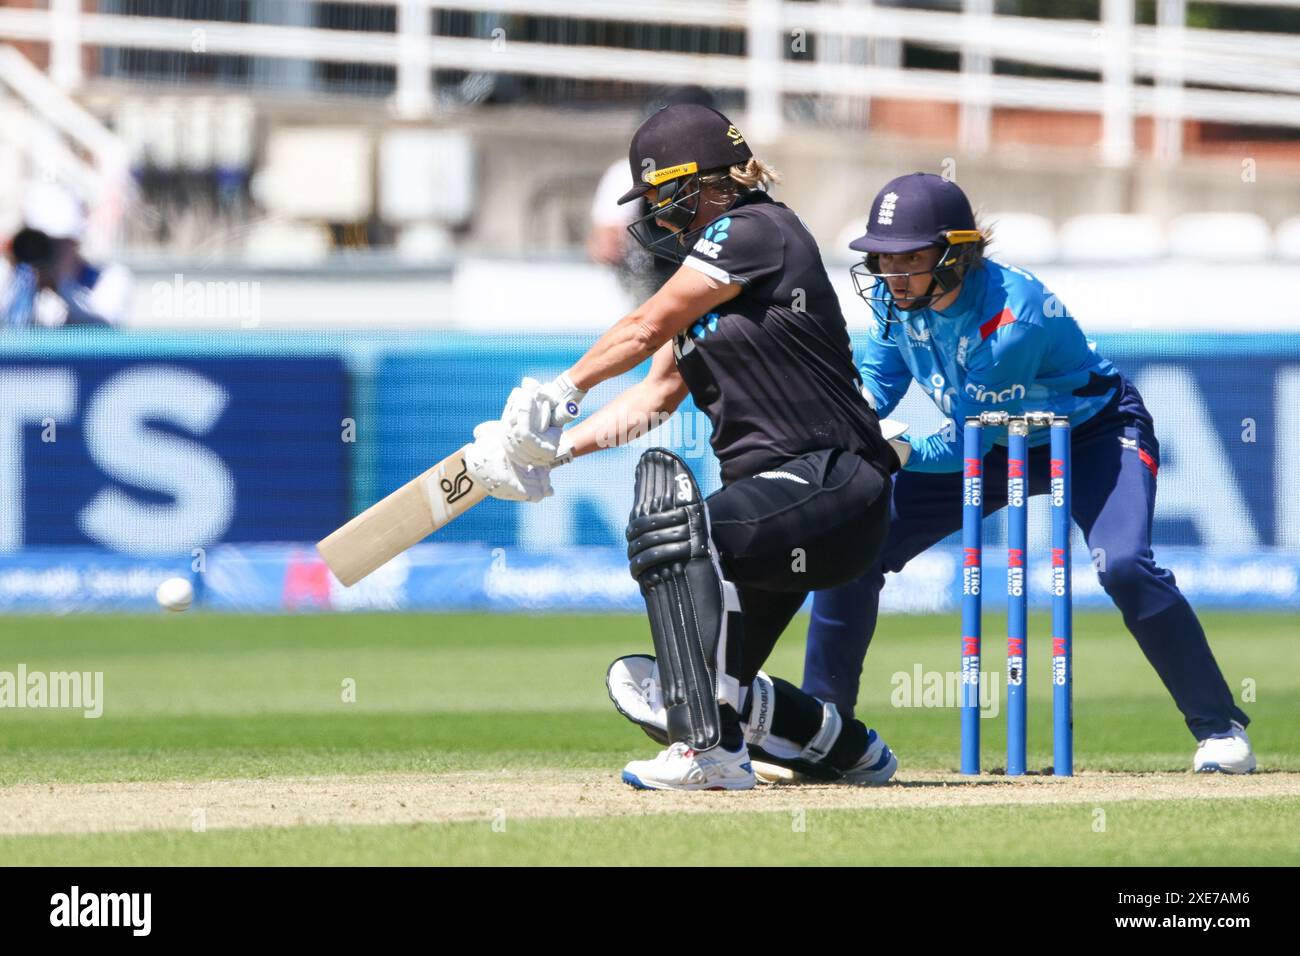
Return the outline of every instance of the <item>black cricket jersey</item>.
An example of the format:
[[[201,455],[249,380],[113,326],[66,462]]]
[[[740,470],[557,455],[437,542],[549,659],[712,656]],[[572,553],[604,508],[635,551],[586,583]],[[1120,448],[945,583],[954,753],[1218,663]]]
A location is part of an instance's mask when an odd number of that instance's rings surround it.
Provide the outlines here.
[[[879,464],[888,474],[899,469],[897,457],[881,435],[877,415],[863,397],[846,324],[813,237],[796,214],[761,191],[753,191],[702,230],[683,265],[743,288],[739,295],[698,320],[674,338],[675,362],[696,404],[712,422],[711,446],[720,462],[724,484],[757,474],[804,454],[821,449],[840,448]]]

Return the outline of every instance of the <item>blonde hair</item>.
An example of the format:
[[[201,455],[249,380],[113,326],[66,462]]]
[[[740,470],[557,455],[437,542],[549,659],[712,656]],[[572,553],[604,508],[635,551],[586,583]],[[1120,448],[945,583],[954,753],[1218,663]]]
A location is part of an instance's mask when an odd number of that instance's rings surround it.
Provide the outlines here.
[[[780,182],[781,178],[778,171],[761,160],[756,158],[751,158],[743,164],[737,164],[730,167],[728,171],[728,177],[735,182],[747,189],[761,188],[766,191],[770,186]]]

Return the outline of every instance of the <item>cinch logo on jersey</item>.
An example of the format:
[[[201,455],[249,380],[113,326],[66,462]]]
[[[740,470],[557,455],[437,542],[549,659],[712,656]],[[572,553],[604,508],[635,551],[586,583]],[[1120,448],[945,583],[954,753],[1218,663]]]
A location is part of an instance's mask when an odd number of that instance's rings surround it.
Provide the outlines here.
[[[149,936],[151,929],[151,893],[81,893],[77,885],[73,885],[68,893],[56,893],[50,899],[51,904],[50,925],[56,927],[131,927],[134,936]]]
[[[979,384],[968,382],[965,386],[964,392],[976,401],[982,403],[996,404],[1025,399],[1026,389],[1022,384],[1016,383],[1000,391],[987,390]]]
[[[891,191],[883,197],[880,208],[878,211],[877,223],[881,225],[892,225],[893,217],[899,197],[897,193]]]
[[[716,259],[728,234],[728,229],[731,223],[731,217],[724,217],[706,228],[702,236],[693,247],[693,251],[712,259]]]

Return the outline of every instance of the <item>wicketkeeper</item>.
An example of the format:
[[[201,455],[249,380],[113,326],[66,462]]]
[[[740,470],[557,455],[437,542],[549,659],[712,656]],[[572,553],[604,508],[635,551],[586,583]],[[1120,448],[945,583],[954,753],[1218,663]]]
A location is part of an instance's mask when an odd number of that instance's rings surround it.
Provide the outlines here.
[[[958,185],[931,174],[913,173],[887,183],[872,204],[865,234],[850,245],[865,257],[853,271],[858,292],[872,309],[869,340],[860,367],[869,402],[886,417],[915,380],[950,421],[950,427],[934,435],[908,439],[904,467],[894,479],[891,528],[884,548],[863,577],[840,588],[816,595],[808,637],[804,689],[853,714],[863,661],[875,628],[885,572],[898,572],[912,559],[961,527],[962,427],[966,417],[989,411],[1048,411],[1071,420],[1072,514],[1094,555],[1101,583],[1199,741],[1193,764],[1196,771],[1250,772],[1257,765],[1245,729],[1250,720],[1235,703],[1198,620],[1171,573],[1156,562],[1150,545],[1160,454],[1152,417],[1135,387],[1092,347],[1064,305],[1031,273],[984,258],[986,236],[978,229],[969,201]],[[992,514],[1006,504],[1007,428],[984,428],[984,514]],[[1031,432],[1028,479],[1031,496],[1049,490],[1047,429]]]

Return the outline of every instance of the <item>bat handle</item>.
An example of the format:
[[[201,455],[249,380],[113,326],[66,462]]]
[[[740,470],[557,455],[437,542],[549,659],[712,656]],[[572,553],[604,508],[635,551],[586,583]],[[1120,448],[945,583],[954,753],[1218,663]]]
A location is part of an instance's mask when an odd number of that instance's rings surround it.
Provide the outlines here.
[[[578,417],[579,411],[577,402],[570,399],[557,404],[552,411],[551,418],[551,424],[557,426],[563,426],[573,421]]]
[[[551,411],[551,425],[563,426],[576,419],[579,414],[579,404],[586,394],[586,390],[577,388],[565,372],[547,388],[554,389],[559,398]]]

